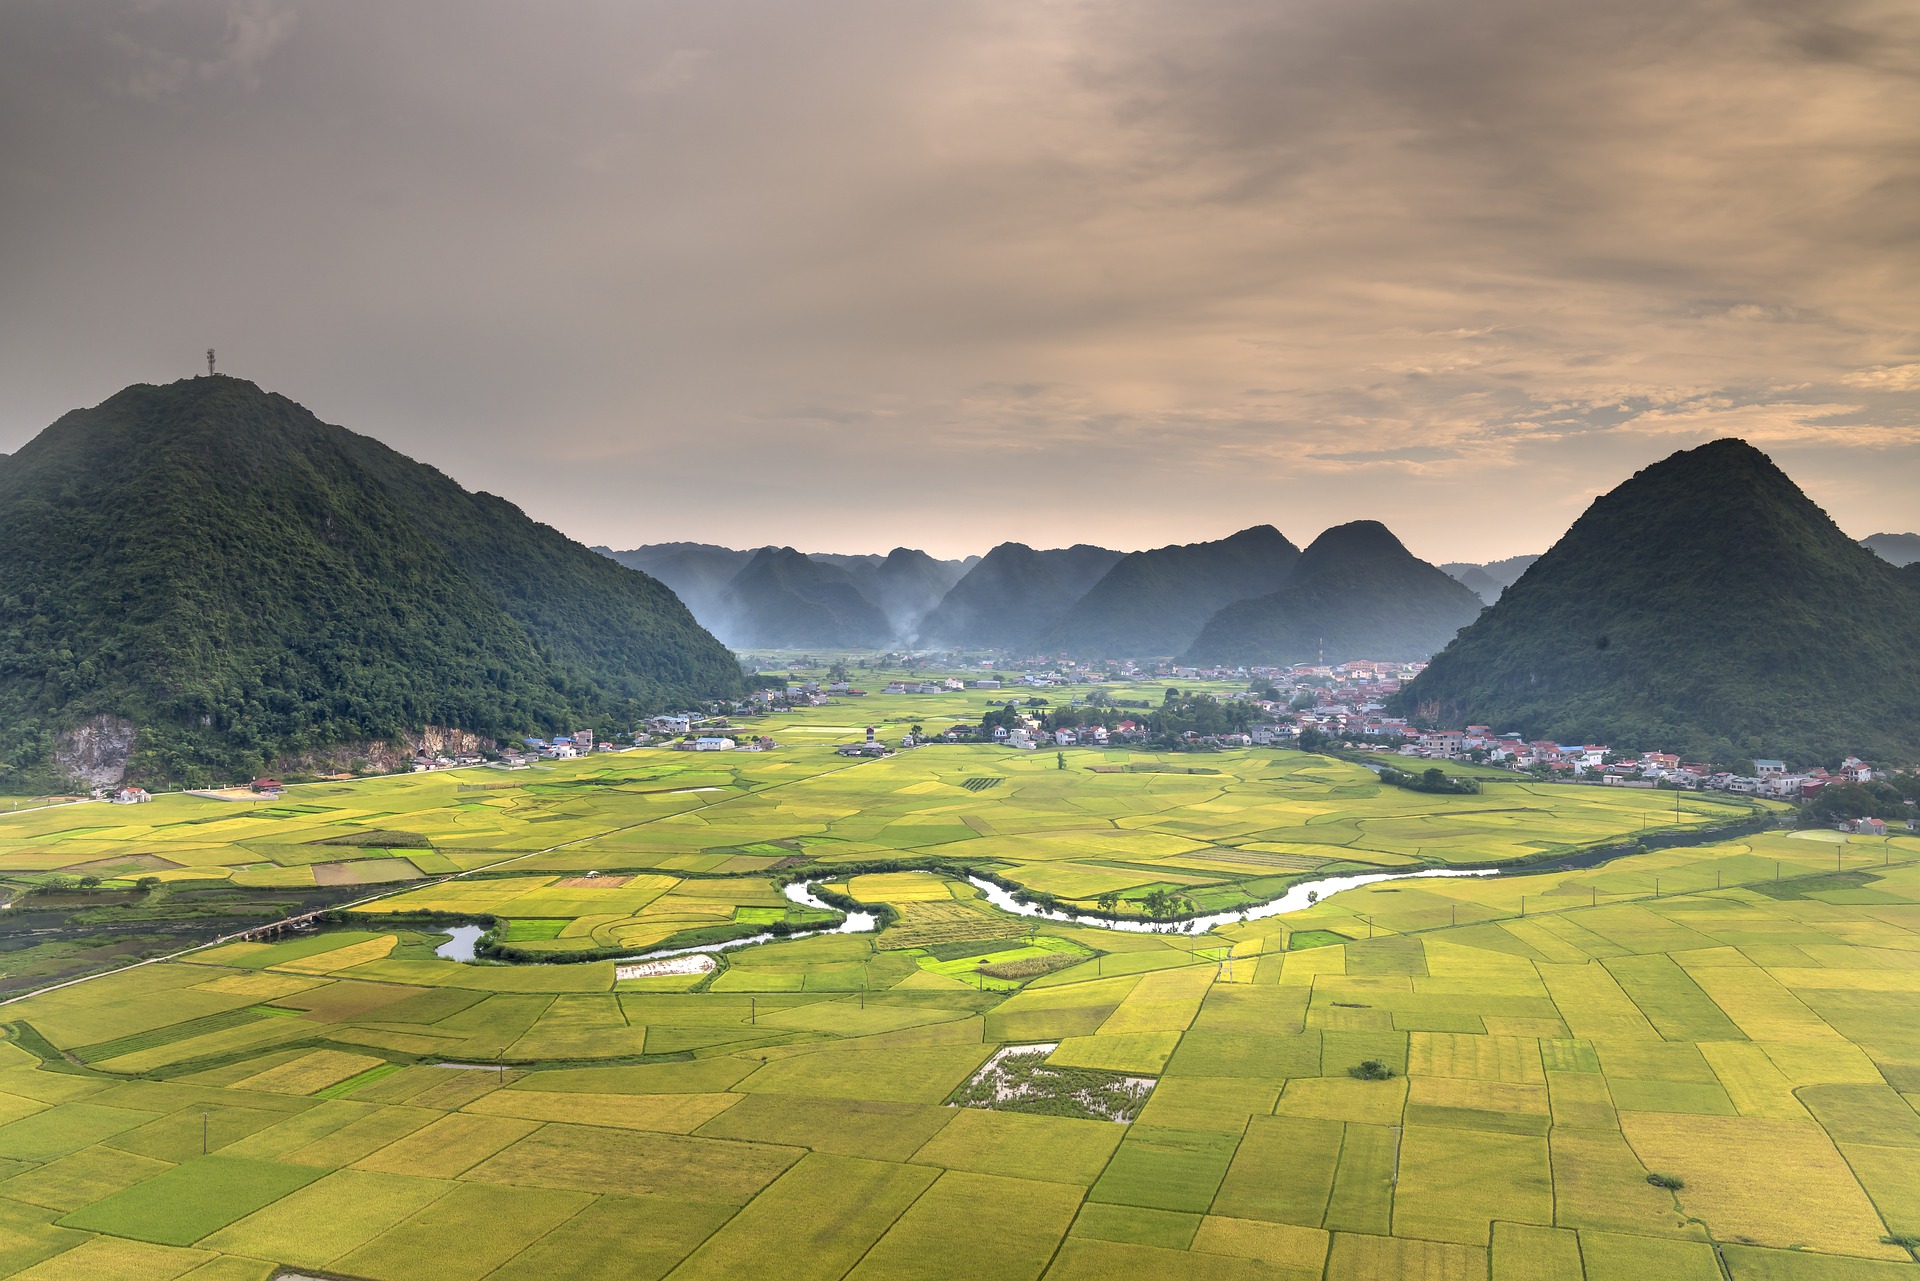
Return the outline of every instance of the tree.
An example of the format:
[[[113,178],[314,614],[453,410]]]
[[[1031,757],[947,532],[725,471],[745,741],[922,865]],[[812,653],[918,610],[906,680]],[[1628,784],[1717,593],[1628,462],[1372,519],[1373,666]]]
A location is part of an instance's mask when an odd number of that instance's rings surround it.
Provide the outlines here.
[[[1099,910],[1109,915],[1115,915],[1120,901],[1120,896],[1117,892],[1109,890],[1100,894],[1095,901]]]
[[[1429,767],[1421,776],[1422,782],[1428,789],[1437,791],[1446,788],[1447,780],[1444,771],[1437,767]]]
[[[829,666],[827,675],[830,681],[841,682],[848,680],[848,669],[844,660],[837,660]]]
[[[1064,755],[1064,752],[1056,752],[1056,768],[1059,770],[1064,770],[1067,768]]]

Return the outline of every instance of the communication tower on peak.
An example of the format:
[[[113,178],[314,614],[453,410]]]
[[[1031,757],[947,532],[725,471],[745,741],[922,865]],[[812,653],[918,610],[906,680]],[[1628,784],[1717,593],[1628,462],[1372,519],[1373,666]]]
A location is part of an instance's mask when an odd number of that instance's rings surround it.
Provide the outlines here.
[[[206,351],[208,375],[213,376],[215,372],[215,349],[210,347]]]

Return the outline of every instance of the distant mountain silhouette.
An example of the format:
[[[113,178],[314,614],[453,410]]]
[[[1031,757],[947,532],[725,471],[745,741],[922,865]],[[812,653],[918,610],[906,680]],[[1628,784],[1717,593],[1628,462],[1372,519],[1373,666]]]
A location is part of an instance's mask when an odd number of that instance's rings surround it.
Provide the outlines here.
[[[1708,762],[1770,757],[1808,765],[1852,753],[1889,760],[1920,758],[1920,575],[1894,567],[1843,534],[1767,456],[1742,440],[1723,439],[1650,465],[1593,503],[1567,533],[1397,698],[1400,709],[1449,725],[1473,720],[1539,737],[1672,751]]]
[[[734,643],[749,643],[759,647],[843,647],[841,643],[801,637],[819,635],[819,615],[813,609],[777,604],[763,594],[789,590],[783,579],[767,578],[744,586],[744,595],[729,595],[728,589],[763,549],[741,550],[695,542],[670,542],[617,551],[601,546],[592,549],[655,577],[670,586],[706,628]],[[793,553],[835,572],[815,579],[815,590],[828,590],[843,572],[859,594],[888,620],[885,636],[866,644],[881,646],[910,642],[920,620],[979,558],[943,562],[915,549],[897,548],[888,554]],[[805,629],[779,638],[780,618],[792,620]],[[835,608],[844,622],[851,618],[842,602]],[[860,634],[868,634],[869,619],[855,627]],[[745,633],[761,638],[749,642],[734,640]],[[754,611],[750,620],[739,616],[743,606]],[[832,624],[827,631],[842,635],[841,624]]]
[[[919,643],[923,646],[1029,649],[1075,601],[1088,591],[1123,555],[1117,551],[1083,544],[1064,549],[1038,551],[1021,543],[1009,542],[996,546],[961,578],[919,626]]]
[[[1537,559],[1538,555],[1523,555],[1483,564],[1457,562],[1442,564],[1438,567],[1481,597],[1484,603],[1491,604]]]
[[[1349,659],[1409,660],[1423,658],[1437,650],[1477,614],[1482,604],[1475,594],[1434,565],[1416,559],[1384,525],[1374,521],[1358,521],[1327,530],[1301,554],[1288,585],[1275,592],[1224,607],[1206,624],[1184,657],[1192,664],[1277,665],[1312,662],[1322,655],[1331,663]]]
[[[1901,534],[1879,533],[1862,540],[1861,544],[1896,566],[1904,566],[1920,561],[1920,534],[1910,533]]]
[[[937,560],[923,551],[899,547],[865,567],[850,570],[854,582],[864,596],[878,608],[887,619],[893,640],[909,643],[917,635],[922,618],[929,614],[967,571],[963,562]]]
[[[874,648],[886,646],[894,633],[885,615],[861,593],[852,576],[842,567],[813,559],[791,548],[762,548],[722,591],[720,603],[722,636],[734,646],[793,648]]]
[[[667,585],[703,625],[715,631],[722,618],[721,597],[727,585],[754,556],[754,550],[738,551],[721,546],[691,542],[678,542],[645,546],[627,551],[615,551],[602,547],[593,548],[622,564],[655,577]]]
[[[1273,591],[1286,583],[1302,553],[1271,525],[1259,525],[1216,541],[1170,546],[1123,555],[1080,599],[1074,602],[1039,641],[1040,649],[1090,657],[1138,658],[1177,655],[1186,649],[1211,617],[1226,604]]]

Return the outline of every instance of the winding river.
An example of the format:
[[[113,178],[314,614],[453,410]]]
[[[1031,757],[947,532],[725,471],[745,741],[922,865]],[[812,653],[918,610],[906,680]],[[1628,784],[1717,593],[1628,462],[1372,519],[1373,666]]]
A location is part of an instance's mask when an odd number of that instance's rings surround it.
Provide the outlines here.
[[[655,960],[684,955],[721,952],[782,939],[794,939],[819,935],[873,932],[877,926],[876,915],[865,912],[847,913],[838,926],[779,934],[764,932],[745,937],[708,944],[676,948],[655,949],[609,959],[619,962]],[[452,928],[449,942],[435,949],[435,954],[444,959],[469,962],[474,960],[477,941],[485,931],[485,927],[471,925]],[[783,887],[784,896],[798,905],[829,912],[839,911],[812,894],[812,882],[794,882]],[[534,962],[538,964],[552,964],[560,962]]]
[[[1501,869],[1428,869],[1415,872],[1357,874],[1326,877],[1297,883],[1278,898],[1247,908],[1204,915],[1170,923],[1111,919],[1047,909],[1017,902],[1010,891],[976,876],[967,878],[994,906],[1008,913],[1122,932],[1203,934],[1218,926],[1302,910],[1337,892],[1380,882],[1439,877],[1499,876]],[[722,942],[678,948],[655,949],[610,959],[629,962],[726,951],[782,939],[795,939],[819,935],[873,932],[878,927],[875,914],[864,912],[848,913],[838,926],[777,935],[769,931]],[[436,955],[448,960],[473,962],[482,925],[454,926],[448,943],[436,948]],[[815,882],[792,882],[783,887],[784,896],[795,904],[823,911],[838,911],[811,892]]]

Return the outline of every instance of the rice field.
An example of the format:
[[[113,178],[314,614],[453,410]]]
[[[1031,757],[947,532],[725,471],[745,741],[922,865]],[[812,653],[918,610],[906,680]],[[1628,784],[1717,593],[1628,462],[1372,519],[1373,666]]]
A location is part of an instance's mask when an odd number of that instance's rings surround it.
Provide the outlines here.
[[[1114,932],[1003,915],[947,870],[967,865],[1071,902],[1168,888],[1214,903],[1318,871],[1509,859],[1713,819],[1713,802],[1500,782],[1476,798],[1385,794],[1346,764],[1289,753],[1221,753],[1207,775],[1092,771],[1125,756],[938,747],[850,766],[816,744],[721,761],[639,752],[507,776],[484,771],[302,787],[270,805],[163,796],[136,814],[87,805],[0,818],[0,866],[11,879],[101,859],[141,874],[207,880],[376,862],[348,928],[210,947],[0,1006],[0,1276],[263,1280],[282,1267],[370,1281],[737,1276],[744,1270],[823,1278],[1394,1278],[1868,1281],[1920,1273],[1920,839],[1817,839],[1788,831],[1627,856],[1584,871],[1381,883],[1209,934]],[[790,938],[723,954],[714,972],[620,979],[613,962],[464,965],[435,957],[439,917],[488,918],[511,945],[556,956],[791,921],[777,881],[794,859],[896,919],[880,934]],[[1148,1081],[1120,1123],[1045,1089],[1003,1107],[978,1085],[991,1058],[1012,1046],[1055,1082]],[[358,826],[427,836],[427,850],[316,843]]]

